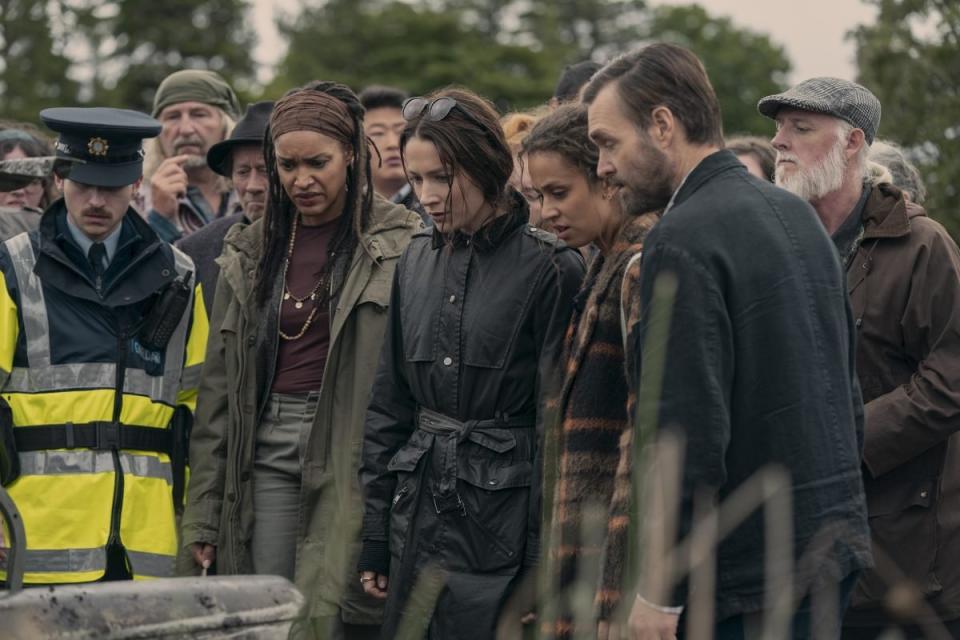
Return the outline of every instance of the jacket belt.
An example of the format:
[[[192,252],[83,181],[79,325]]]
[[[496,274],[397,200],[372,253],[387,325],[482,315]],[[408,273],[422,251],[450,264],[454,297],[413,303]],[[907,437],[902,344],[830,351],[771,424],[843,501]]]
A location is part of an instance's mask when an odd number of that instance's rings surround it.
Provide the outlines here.
[[[169,429],[140,426],[103,421],[96,421],[82,424],[63,424],[20,427],[13,429],[17,452],[38,451],[42,450],[87,448],[102,451],[119,450],[123,449],[165,453],[171,453],[171,435]]]
[[[438,514],[456,510],[465,515],[465,508],[456,489],[458,474],[458,445],[468,439],[485,441],[494,444],[511,445],[514,441],[509,429],[530,428],[535,427],[535,415],[511,416],[502,413],[493,419],[460,421],[440,413],[420,407],[417,414],[418,428],[433,435],[440,454],[441,474],[433,495],[434,508]]]

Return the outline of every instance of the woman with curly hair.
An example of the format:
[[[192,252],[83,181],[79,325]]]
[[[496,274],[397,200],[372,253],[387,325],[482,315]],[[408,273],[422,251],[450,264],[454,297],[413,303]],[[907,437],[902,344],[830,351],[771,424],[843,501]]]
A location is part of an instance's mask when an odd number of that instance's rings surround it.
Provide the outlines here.
[[[558,421],[547,433],[547,470],[555,470],[556,483],[546,482],[547,514],[551,523],[548,558],[550,591],[542,596],[549,605],[542,625],[545,636],[564,638],[595,635],[599,623],[607,624],[621,599],[625,557],[626,521],[615,517],[614,490],[623,441],[628,443],[631,430],[627,404],[632,401],[624,370],[624,340],[621,328],[621,293],[624,276],[634,257],[640,254],[646,234],[659,221],[659,212],[624,212],[617,189],[597,176],[598,150],[589,139],[586,107],[580,104],[563,105],[539,121],[523,142],[523,157],[529,165],[533,184],[543,198],[543,217],[551,223],[559,237],[572,247],[595,246],[599,252],[591,262],[564,340],[563,383],[552,403],[558,407]],[[588,621],[574,620],[574,601],[585,587],[594,595],[595,616]]]

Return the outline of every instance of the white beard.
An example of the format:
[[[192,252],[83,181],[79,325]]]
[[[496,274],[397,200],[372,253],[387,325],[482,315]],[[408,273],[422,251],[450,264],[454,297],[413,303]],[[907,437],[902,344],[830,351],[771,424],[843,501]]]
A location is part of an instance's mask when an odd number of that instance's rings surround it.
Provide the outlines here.
[[[806,167],[801,166],[798,159],[791,154],[778,152],[778,160],[783,159],[793,160],[796,164],[794,170],[789,172],[785,166],[778,163],[775,174],[775,180],[777,185],[793,193],[806,201],[818,200],[828,194],[838,190],[843,184],[847,161],[844,155],[845,140],[841,137],[822,160],[814,166]]]

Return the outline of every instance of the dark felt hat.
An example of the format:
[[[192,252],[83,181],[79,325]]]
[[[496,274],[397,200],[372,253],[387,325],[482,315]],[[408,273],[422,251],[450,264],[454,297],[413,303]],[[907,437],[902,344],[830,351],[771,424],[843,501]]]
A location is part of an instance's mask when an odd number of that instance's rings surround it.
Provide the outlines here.
[[[40,112],[40,118],[49,128],[59,134],[55,147],[58,157],[80,160],[70,171],[69,180],[94,186],[119,187],[132,184],[142,176],[143,154],[142,139],[155,137],[162,129],[160,122],[143,113],[131,110],[99,107],[87,108],[66,107],[45,109]]]
[[[265,131],[274,105],[274,101],[261,101],[248,106],[247,111],[234,128],[229,138],[213,145],[207,152],[207,164],[215,172],[226,177],[230,177],[230,154],[235,147],[243,145],[262,145]]]

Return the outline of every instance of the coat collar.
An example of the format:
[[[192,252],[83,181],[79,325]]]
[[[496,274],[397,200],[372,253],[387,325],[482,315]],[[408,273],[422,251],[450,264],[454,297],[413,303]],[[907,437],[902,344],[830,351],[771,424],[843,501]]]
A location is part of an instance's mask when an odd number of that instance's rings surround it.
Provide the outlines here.
[[[702,160],[687,176],[675,195],[673,202],[674,207],[680,206],[684,201],[688,199],[702,186],[720,173],[732,170],[738,170],[746,172],[746,169],[731,151],[723,149],[711,154]]]
[[[910,231],[910,218],[925,214],[921,206],[907,202],[898,188],[886,183],[882,183],[872,187],[863,212],[864,240],[882,238],[895,238],[907,235]]]
[[[385,259],[395,258],[402,254],[409,239],[411,229],[416,230],[423,226],[418,215],[377,195],[374,199],[369,225],[361,236],[350,268],[355,270],[357,260],[378,263]],[[253,289],[256,270],[263,250],[263,218],[250,224],[239,223],[230,228],[224,239],[224,249],[222,255],[215,260],[221,266],[221,272],[229,284],[238,300],[245,304]]]
[[[175,263],[172,254],[164,253],[162,241],[132,207],[126,211],[115,257],[104,275],[104,285],[100,294],[96,291],[86,258],[66,226],[66,204],[62,198],[52,204],[42,216],[37,233],[37,245],[38,259],[35,271],[44,282],[73,296],[112,306],[122,306],[136,303],[159,291],[176,277]]]
[[[518,192],[510,188],[508,195],[509,209],[506,213],[491,220],[472,235],[456,231],[452,234],[442,234],[434,226],[432,236],[432,249],[440,249],[448,243],[455,248],[465,247],[472,240],[474,248],[481,253],[487,253],[495,249],[516,228],[526,224],[529,220],[529,208],[526,202]]]

